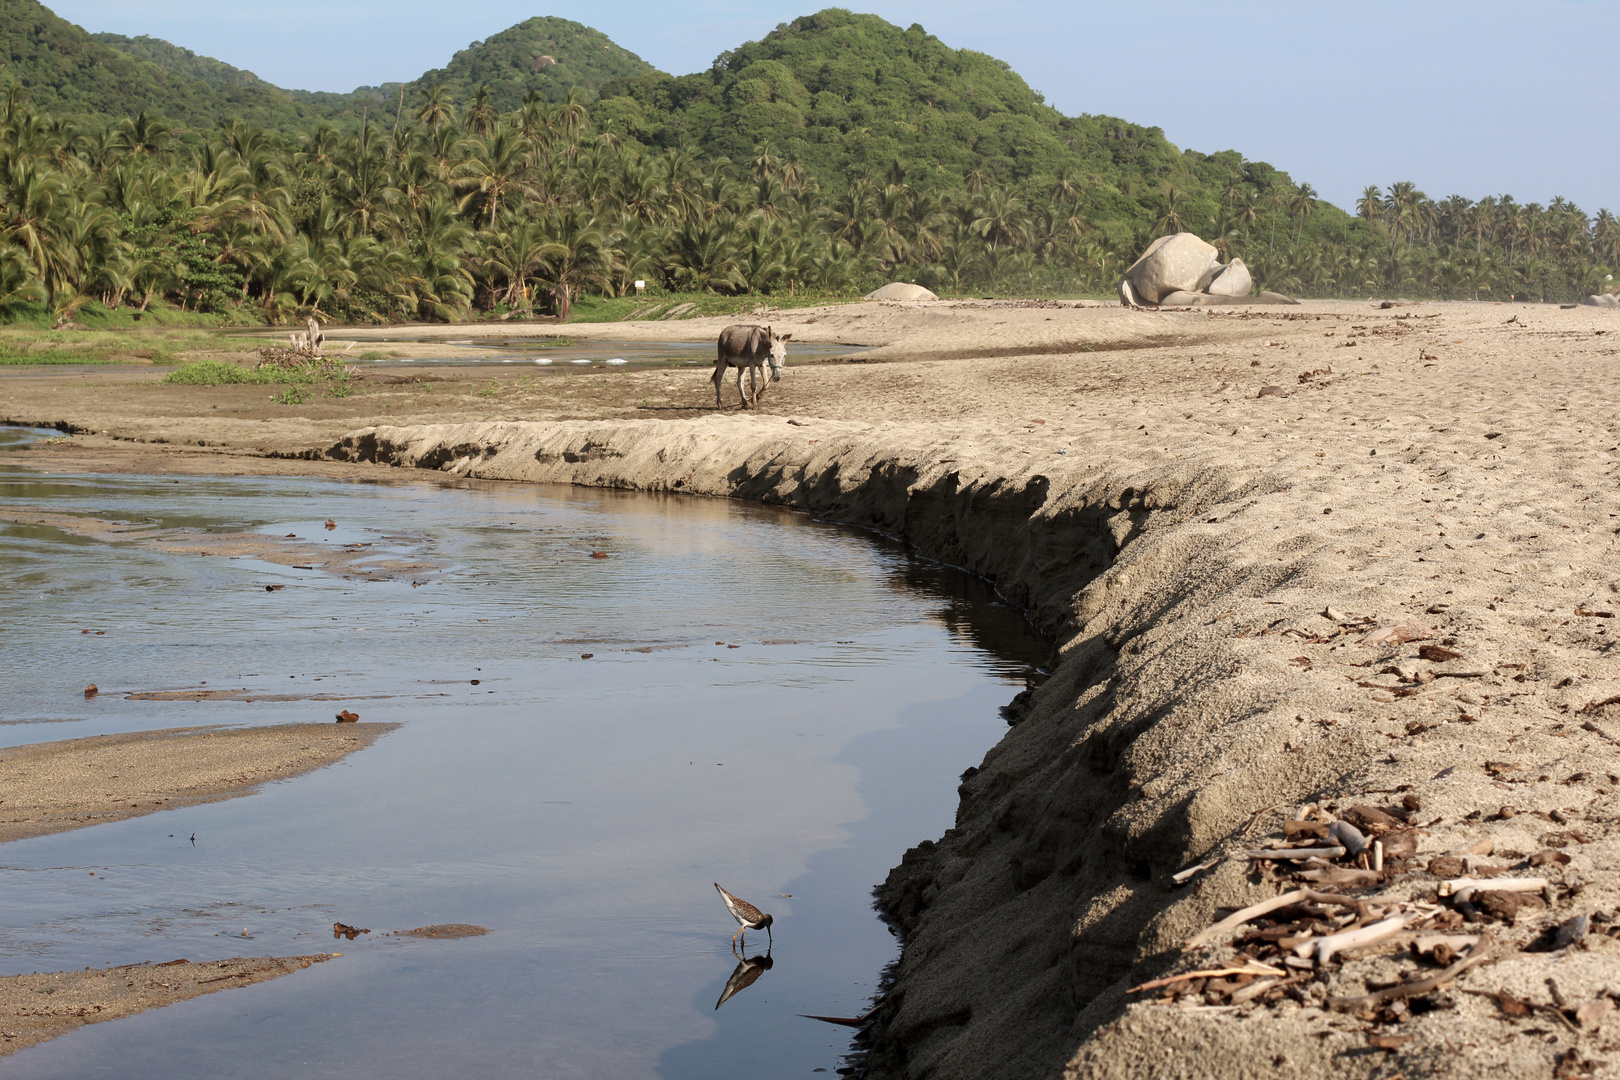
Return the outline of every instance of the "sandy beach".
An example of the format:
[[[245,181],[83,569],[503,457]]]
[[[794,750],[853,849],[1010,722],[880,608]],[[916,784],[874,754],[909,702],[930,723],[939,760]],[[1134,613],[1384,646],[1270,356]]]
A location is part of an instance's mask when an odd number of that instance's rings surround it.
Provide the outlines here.
[[[1060,661],[1001,741],[964,774],[956,828],[896,857],[880,900],[906,941],[893,989],[865,1034],[874,1077],[1153,1076],[1620,1076],[1620,830],[1620,665],[1614,660],[1620,437],[1612,390],[1620,323],[1613,311],[1535,305],[1314,302],[1286,308],[1149,311],[1047,300],[857,304],[760,315],[798,341],[872,346],[851,359],[791,366],[756,410],[716,409],[707,369],[525,374],[437,367],[365,372],[354,396],[277,406],[264,386],[167,387],[139,369],[6,376],[2,419],[71,435],[15,455],[35,469],[375,475],[395,468],[486,480],[568,483],[769,501],[900,536],[922,555],[984,574],[1058,641]],[[1284,964],[1274,938],[1189,940],[1230,912],[1311,882],[1248,852],[1331,820],[1356,821],[1392,853],[1368,878],[1313,881],[1363,897],[1357,925],[1404,919],[1396,930],[1331,961]],[[1444,930],[1469,964],[1423,996],[1338,1005],[1449,969],[1418,954],[1422,934]],[[567,327],[574,338],[711,340],[727,320]],[[1482,883],[1476,893],[1516,899],[1462,911],[1447,881],[1545,878],[1524,896]],[[534,335],[535,327],[442,327],[445,336]],[[261,781],[289,751],[243,750]],[[1142,991],[1132,988],[1195,971],[1224,972]],[[184,769],[156,786],[188,791]],[[1582,915],[1584,933],[1556,937]]]

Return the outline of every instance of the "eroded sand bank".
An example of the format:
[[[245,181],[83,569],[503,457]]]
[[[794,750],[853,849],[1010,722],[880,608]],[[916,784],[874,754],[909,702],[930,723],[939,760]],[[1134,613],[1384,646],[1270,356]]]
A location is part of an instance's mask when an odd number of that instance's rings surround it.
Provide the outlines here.
[[[869,1033],[874,1075],[928,1077],[1119,1076],[1338,1076],[1619,1075],[1620,1014],[1600,1007],[1620,985],[1620,833],[1620,668],[1613,655],[1620,435],[1612,387],[1620,322],[1610,312],[1499,305],[1310,304],[1284,311],[1138,312],[1047,304],[869,304],[771,317],[778,328],[883,346],[860,364],[791,368],[758,413],[714,413],[704,372],[657,372],[512,386],[505,395],[371,400],[398,423],[359,425],[364,398],[280,420],[159,409],[40,380],[17,384],[12,419],[298,458],[301,468],[403,466],[469,477],[614,486],[774,501],[903,536],[921,553],[987,575],[1061,641],[1061,662],[1008,735],[965,775],[956,829],[908,853],[881,897],[907,939],[895,986]],[[1366,804],[1410,815],[1416,849],[1373,892],[1401,900],[1436,900],[1432,858],[1489,840],[1494,850],[1478,873],[1549,878],[1540,905],[1464,927],[1493,936],[1495,956],[1403,1016],[1327,1009],[1325,1000],[1435,973],[1398,938],[1234,1006],[1126,993],[1151,978],[1238,960],[1228,940],[1182,949],[1220,910],[1272,896],[1293,884],[1232,857],[1175,886],[1174,872],[1281,837],[1283,821],[1307,801],[1338,812]],[[1550,929],[1584,913],[1590,930],[1582,944],[1552,950]],[[88,450],[40,448],[31,461],[81,468]],[[1417,640],[1377,642],[1380,627],[1421,623]],[[1532,1004],[1516,1012],[1488,992]]]

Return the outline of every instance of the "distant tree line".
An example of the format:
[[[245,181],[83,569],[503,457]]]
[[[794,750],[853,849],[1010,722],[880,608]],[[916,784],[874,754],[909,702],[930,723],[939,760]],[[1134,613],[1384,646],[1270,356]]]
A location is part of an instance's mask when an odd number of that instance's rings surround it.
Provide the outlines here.
[[[1319,202],[1311,188],[1229,153],[1204,160],[1229,170],[1223,189],[1183,192],[1171,181],[1098,176],[1073,167],[1005,183],[985,168],[946,188],[897,160],[839,175],[815,175],[797,155],[762,144],[738,161],[677,146],[656,149],[594,126],[592,107],[576,98],[554,103],[535,96],[503,115],[485,90],[458,104],[440,88],[424,95],[402,118],[344,133],[326,126],[293,140],[236,121],[182,144],[162,120],[145,114],[110,125],[83,128],[33,112],[15,89],[0,106],[0,305],[42,304],[62,318],[86,303],[145,309],[156,302],[277,321],[308,312],[339,320],[461,319],[481,310],[565,312],[581,293],[625,295],[640,278],[671,290],[774,295],[859,293],[888,280],[914,280],[945,292],[1106,293],[1138,250],[1162,232],[1192,229],[1250,263],[1263,286],[1308,296],[1385,294],[1566,300],[1601,289],[1620,258],[1615,218],[1606,210],[1591,218],[1561,198],[1544,207],[1501,199],[1431,201],[1409,183],[1365,191],[1353,218]],[[1154,208],[1129,220],[1092,218],[1101,187],[1112,204]]]

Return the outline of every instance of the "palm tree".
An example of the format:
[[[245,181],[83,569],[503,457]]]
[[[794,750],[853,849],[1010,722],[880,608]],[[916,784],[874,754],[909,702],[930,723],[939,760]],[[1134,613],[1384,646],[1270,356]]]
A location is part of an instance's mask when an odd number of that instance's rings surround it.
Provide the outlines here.
[[[1070,165],[1064,165],[1048,189],[1048,198],[1055,203],[1070,205],[1078,203],[1083,194],[1082,183],[1074,167]]]
[[[32,162],[24,160],[12,165],[5,178],[3,208],[0,212],[0,233],[20,247],[27,257],[38,280],[44,284],[47,302],[53,304],[61,275],[59,269],[67,256],[58,246],[58,233],[68,189],[60,178],[42,171]]]
[[[589,111],[575,89],[571,89],[565,101],[557,110],[557,123],[565,141],[571,145],[577,142],[584,131],[588,130],[590,119]]]
[[[1022,201],[1000,189],[993,189],[985,195],[981,206],[971,225],[972,230],[987,241],[993,253],[1003,247],[1022,242],[1028,235],[1028,222]]]
[[[732,231],[725,225],[688,221],[669,233],[663,267],[665,277],[678,288],[735,294],[746,286],[735,247]]]
[[[509,218],[503,222],[504,228],[492,231],[487,235],[488,251],[487,260],[491,269],[506,279],[507,284],[500,301],[511,307],[531,308],[529,279],[545,267],[545,261],[552,250],[550,240],[545,230],[539,223],[523,218]]]
[[[499,124],[499,113],[491,99],[491,92],[488,84],[479,87],[472,102],[466,110],[464,117],[467,127],[481,137],[487,137]]]
[[[463,210],[476,199],[482,199],[488,218],[488,224],[491,228],[504,200],[511,195],[537,197],[539,192],[529,180],[527,160],[529,145],[526,140],[504,127],[481,141],[478,151],[459,168],[460,185],[469,192],[463,201]]]
[[[1163,187],[1164,209],[1156,224],[1161,233],[1166,234],[1186,231],[1180,210],[1183,193],[1171,184],[1167,182]]]
[[[418,123],[427,124],[436,134],[444,124],[453,124],[455,120],[455,110],[448,97],[447,89],[441,84],[431,89],[423,104],[416,112],[415,118]]]
[[[1290,213],[1297,218],[1296,239],[1293,248],[1297,251],[1301,237],[1304,222],[1315,210],[1317,203],[1317,194],[1309,183],[1302,182],[1292,197],[1290,204]]]
[[[1381,220],[1385,208],[1380,190],[1377,185],[1367,185],[1363,190],[1356,203],[1356,213],[1362,220],[1375,224]]]
[[[606,235],[594,219],[579,208],[572,208],[546,221],[547,244],[544,250],[542,277],[552,283],[551,293],[556,314],[561,322],[568,319],[573,297],[586,285],[606,286],[612,268],[614,252]]]
[[[1289,205],[1289,193],[1284,187],[1276,186],[1269,190],[1265,202],[1269,211],[1270,229],[1270,237],[1268,243],[1268,251],[1275,253],[1275,224],[1279,211],[1285,210]]]
[[[154,155],[160,153],[167,144],[171,133],[169,127],[160,119],[151,116],[143,110],[135,118],[122,121],[125,147],[132,153]]]
[[[1244,226],[1244,245],[1246,251],[1249,247],[1250,229],[1252,225],[1258,221],[1260,214],[1260,206],[1251,198],[1245,200],[1244,204],[1237,211],[1236,220]]]

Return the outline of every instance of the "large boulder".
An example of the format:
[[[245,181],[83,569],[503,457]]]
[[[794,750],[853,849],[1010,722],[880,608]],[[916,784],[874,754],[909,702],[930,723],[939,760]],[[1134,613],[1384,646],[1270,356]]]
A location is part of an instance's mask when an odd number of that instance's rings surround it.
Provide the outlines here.
[[[884,286],[866,295],[866,300],[889,300],[930,301],[939,299],[936,294],[924,287],[915,284],[896,282]]]
[[[1611,308],[1620,307],[1620,299],[1613,294],[1603,294],[1589,295],[1582,303],[1586,305]]]
[[[1194,234],[1185,232],[1158,238],[1125,273],[1120,286],[1121,299],[1127,303],[1159,303],[1162,297],[1178,291],[1202,292],[1220,269],[1217,249]]]
[[[1209,294],[1221,296],[1247,297],[1253,289],[1253,278],[1241,258],[1233,258],[1230,263],[1221,268],[1210,282],[1206,290]]]

